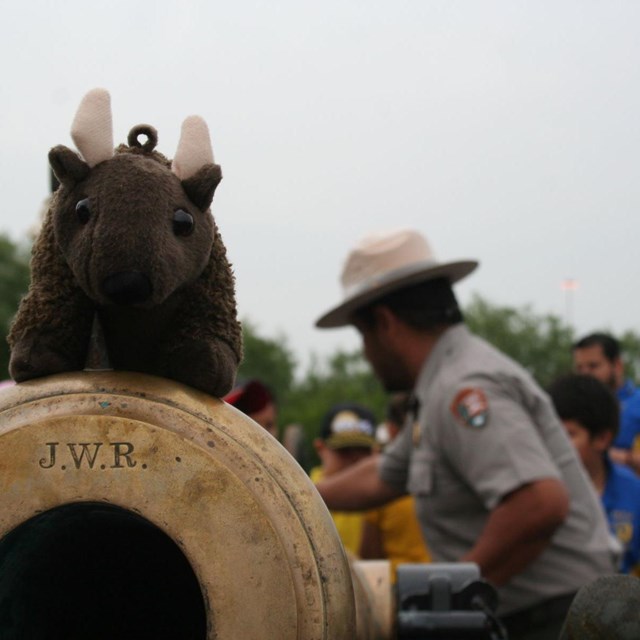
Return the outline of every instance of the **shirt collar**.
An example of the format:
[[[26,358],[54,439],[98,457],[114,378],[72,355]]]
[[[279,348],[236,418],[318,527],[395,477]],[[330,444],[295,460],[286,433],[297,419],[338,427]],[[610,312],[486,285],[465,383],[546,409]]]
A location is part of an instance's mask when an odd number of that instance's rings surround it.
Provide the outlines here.
[[[449,358],[456,350],[462,340],[470,335],[469,329],[463,323],[459,323],[450,327],[439,337],[424,363],[416,384],[414,392],[421,402],[424,402],[425,396],[433,380],[445,359]]]

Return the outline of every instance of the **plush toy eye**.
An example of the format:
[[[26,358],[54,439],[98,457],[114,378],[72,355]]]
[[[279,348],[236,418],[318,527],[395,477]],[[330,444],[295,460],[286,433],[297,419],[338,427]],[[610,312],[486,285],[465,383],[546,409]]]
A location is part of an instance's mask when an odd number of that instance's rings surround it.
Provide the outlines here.
[[[79,222],[84,225],[88,223],[91,215],[89,204],[89,199],[87,198],[78,202],[75,209]]]
[[[194,226],[194,220],[191,214],[181,209],[177,209],[173,215],[173,231],[176,236],[188,236],[193,232]]]

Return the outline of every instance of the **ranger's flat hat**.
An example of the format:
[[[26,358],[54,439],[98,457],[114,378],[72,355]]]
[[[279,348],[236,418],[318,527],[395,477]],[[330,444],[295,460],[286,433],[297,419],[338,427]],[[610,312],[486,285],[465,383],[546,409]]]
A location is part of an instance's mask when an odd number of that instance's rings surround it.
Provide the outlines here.
[[[341,282],[343,293],[343,301],[326,313],[315,322],[318,328],[333,328],[349,325],[354,311],[396,290],[428,280],[439,278],[447,278],[450,283],[455,283],[476,269],[478,262],[474,260],[467,260],[442,263],[437,260],[426,238],[416,230],[401,229],[371,234],[363,238],[349,254],[342,271]]]

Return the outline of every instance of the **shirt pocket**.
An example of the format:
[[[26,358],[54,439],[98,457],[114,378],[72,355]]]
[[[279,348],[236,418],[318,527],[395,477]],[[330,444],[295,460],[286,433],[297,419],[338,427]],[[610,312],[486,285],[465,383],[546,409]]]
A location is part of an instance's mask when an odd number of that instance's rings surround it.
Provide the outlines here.
[[[412,453],[409,466],[409,471],[407,488],[410,494],[416,496],[425,496],[432,495],[435,490],[435,477],[434,473],[435,461],[435,456],[429,449],[417,449]]]

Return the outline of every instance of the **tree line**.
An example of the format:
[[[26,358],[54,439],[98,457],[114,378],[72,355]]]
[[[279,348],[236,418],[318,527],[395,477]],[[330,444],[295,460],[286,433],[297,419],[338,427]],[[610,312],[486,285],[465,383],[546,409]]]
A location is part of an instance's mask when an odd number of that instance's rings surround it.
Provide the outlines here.
[[[277,397],[280,427],[298,423],[304,430],[311,460],[313,456],[310,444],[318,431],[324,412],[335,403],[348,400],[359,402],[370,407],[379,419],[383,420],[387,397],[359,350],[350,352],[340,351],[325,356],[313,355],[305,372],[298,371],[299,365],[285,335],[270,337],[261,334],[258,326],[250,319],[243,319],[244,358],[238,373],[238,379],[259,378],[269,385]],[[571,369],[571,346],[577,337],[573,329],[561,318],[552,314],[538,314],[529,305],[520,308],[496,305],[476,294],[464,309],[465,320],[471,331],[485,339],[528,369],[532,376],[544,387],[558,376]],[[29,282],[29,248],[20,246],[0,234],[0,329],[6,337],[13,316]],[[616,337],[621,341],[628,376],[634,380],[640,379],[640,334],[629,329]],[[4,338],[0,343],[0,378],[8,378],[9,347]],[[594,327],[594,331],[607,329]]]
[[[324,412],[335,403],[349,400],[359,402],[371,408],[379,419],[383,420],[388,397],[371,371],[360,350],[350,352],[338,351],[324,358],[314,357],[307,371],[301,376],[296,376],[296,360],[284,336],[274,339],[260,335],[255,325],[244,321],[245,357],[239,371],[239,377],[246,379],[256,377],[270,384],[277,396],[280,427],[295,423],[303,427],[307,443],[307,459],[316,459],[310,443],[318,433]],[[464,309],[465,322],[473,333],[482,337],[525,367],[543,388],[547,386],[556,378],[570,371],[572,365],[571,348],[577,337],[573,328],[557,315],[536,313],[529,305],[520,308],[496,305],[476,294]],[[640,335],[630,329],[617,337],[621,341],[627,376],[636,381],[640,380]],[[607,329],[594,327],[594,331]]]

